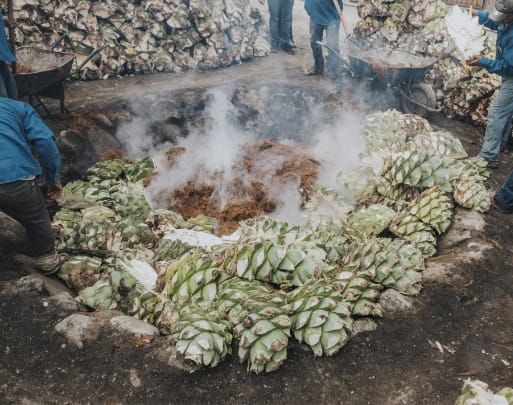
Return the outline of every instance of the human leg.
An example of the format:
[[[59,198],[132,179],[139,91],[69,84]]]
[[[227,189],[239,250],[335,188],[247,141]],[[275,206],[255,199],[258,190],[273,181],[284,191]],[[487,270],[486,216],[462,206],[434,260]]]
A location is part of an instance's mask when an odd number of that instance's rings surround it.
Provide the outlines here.
[[[340,22],[337,22],[328,26],[326,29],[326,34],[327,44],[330,49],[328,51],[327,61],[329,74],[331,81],[339,81],[341,77],[341,62],[340,58],[339,37]]]
[[[495,194],[493,198],[495,203],[501,211],[506,212],[513,212],[513,170],[509,175],[507,179],[500,188]]]
[[[293,8],[294,0],[281,0],[280,17],[280,45],[282,46],[291,47],[292,38],[291,34],[292,30]]]
[[[322,47],[318,43],[318,41],[322,41],[323,38],[324,26],[317,24],[310,19],[310,43],[313,54],[314,62],[314,74],[323,74],[324,70],[324,58],[322,52]]]
[[[279,18],[280,14],[280,0],[268,0],[269,18],[269,22],[271,45],[271,50],[278,50],[280,46],[280,33],[279,26],[280,22]]]
[[[4,61],[0,61],[0,96],[17,100],[18,98],[18,92],[16,83],[10,71],[7,66],[7,65]]]
[[[54,254],[55,250],[54,237],[49,216],[41,192],[33,180],[19,181],[0,185],[0,209],[24,226],[31,243],[32,253],[36,258]]]
[[[508,139],[506,133],[511,124],[511,118],[513,114],[513,79],[504,79],[498,93],[489,108],[488,117],[488,122],[485,134],[485,138],[481,150],[478,155],[488,161],[494,162],[499,160],[500,152],[500,148],[506,135],[504,142]]]

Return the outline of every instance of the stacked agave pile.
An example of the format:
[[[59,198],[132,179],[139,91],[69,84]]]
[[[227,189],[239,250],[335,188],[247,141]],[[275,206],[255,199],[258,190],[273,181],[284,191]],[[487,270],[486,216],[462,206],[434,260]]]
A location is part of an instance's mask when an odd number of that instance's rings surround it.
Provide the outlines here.
[[[354,36],[368,49],[383,47],[401,50],[414,55],[436,57],[438,60],[426,75],[426,81],[432,85],[436,93],[437,105],[445,110],[448,115],[472,120],[475,124],[486,125],[486,114],[475,113],[476,110],[486,111],[477,107],[494,95],[494,91],[500,86],[500,77],[490,74],[483,68],[469,67],[464,62],[465,58],[478,54],[495,59],[495,42],[491,37],[486,37],[482,28],[473,20],[456,6],[450,6],[441,0],[428,1],[418,0],[371,0],[359,3],[358,10],[360,18],[354,29]]]
[[[369,142],[356,175],[339,176],[340,188],[336,190],[319,185],[311,189],[305,205],[303,226],[292,225],[265,217],[258,217],[242,222],[237,232],[229,238],[218,238],[211,234],[212,224],[206,216],[186,221],[178,213],[162,210],[149,211],[140,187],[141,179],[154,168],[148,158],[130,164],[120,161],[101,162],[89,170],[89,182],[70,183],[65,188],[61,203],[65,207],[55,217],[59,248],[75,254],[60,269],[59,276],[79,293],[79,301],[94,309],[118,309],[154,325],[164,334],[169,335],[177,350],[186,358],[200,365],[213,367],[231,353],[233,340],[238,341],[238,357],[255,373],[275,371],[286,359],[288,343],[292,337],[309,346],[316,356],[335,354],[348,342],[354,317],[383,315],[379,299],[383,290],[394,289],[405,295],[416,295],[421,289],[421,276],[425,259],[435,254],[437,237],[450,227],[455,204],[482,212],[488,209],[491,201],[483,183],[487,175],[484,161],[467,158],[461,143],[448,132],[434,131],[424,118],[391,110],[368,116],[362,129]],[[357,199],[356,207],[350,204],[340,191],[351,189]],[[384,164],[370,164],[384,159]]]
[[[29,45],[47,48],[64,34],[69,38],[55,49],[75,53],[80,64],[96,49],[106,47],[81,69],[78,73],[82,79],[96,79],[116,75],[132,73],[145,73],[157,71],[178,72],[198,67],[207,69],[225,66],[249,58],[267,55],[269,48],[266,37],[267,30],[261,13],[250,5],[250,0],[144,0],[140,1],[116,0],[99,1],[93,0],[74,1],[70,0],[20,0],[14,2],[14,15],[18,23],[16,34],[18,45]]]

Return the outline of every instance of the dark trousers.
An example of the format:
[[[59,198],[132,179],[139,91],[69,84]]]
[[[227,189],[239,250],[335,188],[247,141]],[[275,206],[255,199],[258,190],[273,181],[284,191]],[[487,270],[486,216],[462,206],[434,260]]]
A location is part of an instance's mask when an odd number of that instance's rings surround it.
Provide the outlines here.
[[[16,83],[10,71],[7,66],[6,62],[0,60],[0,97],[13,99],[18,100],[18,92]]]
[[[292,41],[292,17],[294,0],[268,0],[268,5],[270,17],[269,24],[270,28],[271,46],[273,49],[277,49],[281,46],[286,45],[290,45]]]
[[[329,47],[327,60],[329,76],[331,80],[336,80],[340,79],[341,73],[341,62],[338,55],[334,54],[334,52],[339,53],[339,33],[340,21],[326,26],[317,24],[310,19],[310,42],[314,60],[314,70],[318,73],[324,73],[324,59],[322,46],[317,43],[323,40],[324,32],[326,32],[326,38],[327,46]]]
[[[41,192],[34,180],[23,180],[4,184],[0,184],[0,210],[13,218],[25,227],[31,243],[33,257],[38,257],[53,253],[55,251],[53,230],[52,230],[50,218]]]
[[[509,175],[507,179],[500,188],[495,194],[494,197],[495,201],[499,207],[503,209],[504,211],[513,212],[513,170]]]

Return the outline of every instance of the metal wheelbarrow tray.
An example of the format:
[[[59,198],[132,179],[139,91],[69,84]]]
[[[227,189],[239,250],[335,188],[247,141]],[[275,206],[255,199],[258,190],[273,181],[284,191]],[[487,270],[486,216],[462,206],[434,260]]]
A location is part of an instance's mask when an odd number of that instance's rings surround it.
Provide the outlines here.
[[[40,99],[40,95],[60,99],[61,112],[67,111],[64,105],[64,81],[70,76],[75,56],[74,54],[42,49],[35,47],[26,46],[18,48],[16,54],[20,67],[26,66],[31,68],[32,72],[15,74],[14,77],[18,87],[19,97],[28,97],[31,105],[34,97],[39,102],[48,114],[48,111]]]
[[[398,89],[401,99],[401,105],[404,112],[422,115],[428,112],[439,112],[440,110],[436,108],[436,96],[434,91],[430,85],[424,82],[425,74],[433,65],[438,60],[435,58],[412,55],[398,50],[394,50],[383,48],[378,48],[365,51],[353,49],[348,55],[351,70],[359,76],[380,80]],[[372,66],[377,66],[382,72],[382,76],[378,76]]]
[[[378,78],[372,68],[372,65],[378,65],[384,69],[385,75],[381,79],[392,85],[409,82],[418,82],[423,81],[425,72],[436,62],[436,58],[418,56],[399,51],[382,48],[378,48],[365,51],[353,51],[348,56],[353,71],[363,77]]]

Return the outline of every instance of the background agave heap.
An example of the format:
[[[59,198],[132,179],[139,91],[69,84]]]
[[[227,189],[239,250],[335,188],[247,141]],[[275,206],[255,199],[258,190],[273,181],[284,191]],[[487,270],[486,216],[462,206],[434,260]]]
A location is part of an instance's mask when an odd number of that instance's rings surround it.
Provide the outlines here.
[[[354,29],[354,37],[367,49],[383,47],[401,50],[414,55],[435,57],[437,61],[426,75],[426,82],[432,85],[436,94],[437,104],[449,115],[471,120],[477,125],[487,125],[487,108],[495,91],[500,85],[500,78],[481,68],[467,66],[464,62],[466,58],[477,54],[495,59],[495,38],[485,35],[483,28],[477,24],[477,18],[472,19],[468,13],[463,11],[457,6],[450,6],[441,0],[426,1],[420,0],[371,0],[359,3],[358,10],[360,19]]]
[[[293,225],[265,217],[257,217],[244,221],[233,235],[221,238],[212,234],[212,222],[207,216],[185,220],[178,213],[164,210],[151,210],[144,198],[142,179],[155,168],[148,157],[131,163],[115,160],[98,163],[89,170],[89,181],[68,183],[60,203],[62,208],[54,218],[58,248],[73,255],[61,268],[58,276],[77,291],[80,302],[94,309],[118,309],[157,326],[163,334],[169,335],[178,352],[188,359],[200,365],[213,367],[231,353],[233,340],[238,341],[238,357],[255,373],[275,371],[286,359],[288,342],[293,337],[309,346],[316,356],[335,354],[348,342],[354,317],[383,315],[379,300],[382,290],[392,288],[406,295],[419,294],[425,258],[435,255],[437,237],[450,227],[455,204],[483,212],[489,208],[490,199],[484,185],[487,173],[484,161],[467,158],[461,143],[448,132],[434,130],[424,118],[391,110],[367,116],[362,129],[369,143],[360,164],[350,176],[338,175],[338,190],[317,185],[307,192],[301,225]],[[353,190],[351,203],[341,192]],[[326,212],[326,202],[336,209]]]
[[[18,23],[16,34],[18,45],[28,45],[47,48],[66,33],[67,37],[55,50],[75,53],[79,64],[96,49],[105,46],[98,54],[79,71],[80,79],[96,79],[114,75],[134,73],[145,73],[157,71],[178,72],[196,68],[213,68],[228,65],[249,58],[266,55],[269,50],[266,25],[257,9],[250,7],[250,0],[144,0],[140,1],[114,0],[99,1],[93,0],[14,0],[14,15]]]

